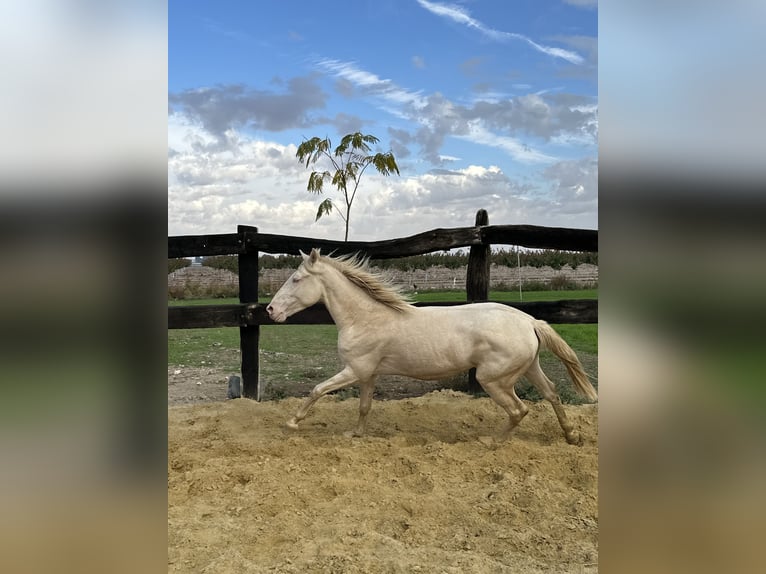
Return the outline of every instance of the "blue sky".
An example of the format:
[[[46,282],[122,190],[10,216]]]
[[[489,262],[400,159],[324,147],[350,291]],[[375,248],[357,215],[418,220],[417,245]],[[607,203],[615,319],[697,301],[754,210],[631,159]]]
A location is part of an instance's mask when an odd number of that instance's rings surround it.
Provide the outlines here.
[[[334,143],[352,130],[376,135],[380,140],[377,151],[393,150],[402,174],[386,178],[367,171],[352,212],[350,239],[368,240],[392,238],[433,228],[471,225],[477,208],[488,209],[491,222],[597,228],[597,12],[594,0],[531,1],[477,0],[450,3],[425,0],[360,1],[345,5],[310,2],[169,1],[169,234],[231,233],[238,223],[256,225],[263,231],[340,239],[344,228],[335,213],[313,222],[320,198],[305,191],[309,172],[294,156],[304,138],[329,136]]]

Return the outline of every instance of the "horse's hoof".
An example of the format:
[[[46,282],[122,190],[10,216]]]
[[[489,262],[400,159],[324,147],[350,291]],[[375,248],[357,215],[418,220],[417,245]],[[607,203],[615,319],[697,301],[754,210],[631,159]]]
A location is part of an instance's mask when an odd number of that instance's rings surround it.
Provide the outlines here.
[[[285,424],[286,427],[292,430],[296,430],[298,429],[298,425],[297,421],[294,420],[296,419],[289,419]]]
[[[352,430],[348,431],[345,431],[343,434],[344,437],[349,438],[355,438],[362,437],[364,433],[361,433],[356,430]]]
[[[580,446],[583,444],[583,439],[579,431],[573,431],[566,435],[566,439],[568,443],[573,445]]]

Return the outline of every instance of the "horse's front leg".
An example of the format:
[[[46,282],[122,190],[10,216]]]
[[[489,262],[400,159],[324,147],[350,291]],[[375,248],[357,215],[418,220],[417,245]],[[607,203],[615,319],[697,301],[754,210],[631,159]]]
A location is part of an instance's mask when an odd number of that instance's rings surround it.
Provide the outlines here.
[[[376,381],[376,377],[373,377],[360,384],[360,396],[359,417],[356,429],[347,434],[353,437],[360,437],[364,435],[366,428],[367,416],[370,410]]]
[[[352,385],[359,380],[349,368],[345,368],[344,370],[314,387],[310,394],[298,410],[295,416],[286,423],[287,427],[294,429],[298,429],[298,423],[306,417],[308,411],[319,398],[330,392]]]

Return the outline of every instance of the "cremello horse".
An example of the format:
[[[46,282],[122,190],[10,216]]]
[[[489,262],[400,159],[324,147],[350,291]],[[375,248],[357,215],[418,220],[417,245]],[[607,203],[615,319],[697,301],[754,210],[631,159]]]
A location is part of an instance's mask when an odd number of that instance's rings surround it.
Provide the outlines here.
[[[376,379],[380,374],[401,375],[428,380],[440,379],[476,368],[476,377],[489,396],[506,411],[510,419],[504,437],[523,419],[529,409],[515,394],[514,385],[524,375],[552,405],[567,441],[573,444],[581,443],[580,435],[568,420],[554,385],[541,370],[538,355],[541,349],[548,348],[563,362],[579,393],[595,402],[597,395],[573,350],[548,324],[511,307],[493,303],[482,303],[448,307],[414,307],[394,287],[366,269],[366,262],[357,257],[330,258],[313,249],[309,255],[302,254],[303,262],[276,294],[266,309],[273,321],[282,322],[295,313],[319,302],[325,304],[339,331],[338,345],[339,355],[345,366],[341,372],[316,386],[286,426],[295,429],[314,403],[325,394],[352,385],[360,386],[360,415],[354,435],[359,436],[364,433]]]

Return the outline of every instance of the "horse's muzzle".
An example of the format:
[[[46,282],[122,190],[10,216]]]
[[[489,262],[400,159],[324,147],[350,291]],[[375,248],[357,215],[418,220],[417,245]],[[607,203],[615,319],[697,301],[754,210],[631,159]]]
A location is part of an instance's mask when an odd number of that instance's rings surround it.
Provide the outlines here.
[[[277,312],[275,308],[270,304],[265,308],[269,316],[273,321],[280,323],[286,321],[286,313],[283,311]]]

